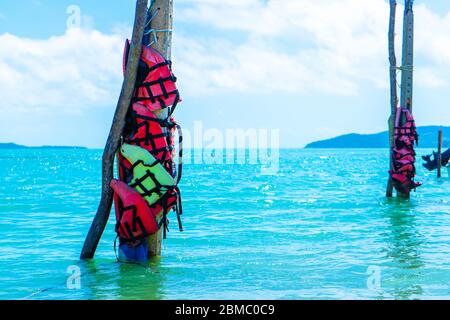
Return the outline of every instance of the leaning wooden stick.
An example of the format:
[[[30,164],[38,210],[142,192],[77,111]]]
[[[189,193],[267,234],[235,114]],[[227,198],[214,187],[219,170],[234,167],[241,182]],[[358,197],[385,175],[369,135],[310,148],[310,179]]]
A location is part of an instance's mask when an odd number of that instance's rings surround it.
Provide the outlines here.
[[[133,31],[125,76],[118,102],[109,134],[103,154],[102,161],[102,190],[101,199],[95,216],[86,238],[84,244],[80,257],[82,259],[88,259],[93,258],[99,241],[109,218],[113,197],[113,193],[109,185],[110,182],[113,177],[113,170],[115,154],[120,144],[120,140],[125,123],[125,119],[130,103],[135,84],[137,72],[142,46],[142,41],[147,14],[148,0],[137,0],[135,18]]]
[[[155,33],[156,41],[152,43],[152,47],[161,53],[166,59],[170,60],[171,56],[172,31],[173,25],[173,0],[154,0],[152,3],[151,10],[149,16],[154,17],[151,22],[148,29]],[[148,237],[148,246],[149,256],[161,256],[162,250],[162,229]],[[161,119],[166,119],[168,115],[168,108],[155,111],[155,116]],[[151,35],[147,41],[153,41],[154,39]],[[160,219],[161,215],[157,218]]]
[[[398,100],[397,87],[397,63],[395,51],[395,32],[396,10],[397,3],[396,0],[390,0],[390,14],[389,31],[388,42],[390,69],[390,99],[391,111],[390,116],[388,121],[389,131],[390,161],[390,170],[393,170],[392,152],[393,142],[395,116],[396,114]],[[389,174],[387,187],[386,192],[386,197],[392,197],[393,193],[393,183],[391,178]]]

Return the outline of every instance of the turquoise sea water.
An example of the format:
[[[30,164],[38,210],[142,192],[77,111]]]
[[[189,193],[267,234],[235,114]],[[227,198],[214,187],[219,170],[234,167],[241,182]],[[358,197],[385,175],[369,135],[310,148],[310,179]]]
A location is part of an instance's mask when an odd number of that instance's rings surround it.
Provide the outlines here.
[[[385,199],[387,150],[282,150],[280,168],[276,175],[260,175],[260,167],[252,165],[185,165],[181,187],[183,194],[185,232],[179,233],[173,216],[170,232],[163,248],[163,257],[144,266],[118,263],[113,250],[114,218],[110,219],[94,260],[81,263],[78,258],[86,234],[96,210],[100,194],[101,150],[0,150],[0,299],[280,299],[365,299],[450,298],[450,180],[445,172],[441,180],[418,166],[418,180],[425,184],[409,200]],[[81,269],[80,289],[69,289],[66,284],[72,264]]]

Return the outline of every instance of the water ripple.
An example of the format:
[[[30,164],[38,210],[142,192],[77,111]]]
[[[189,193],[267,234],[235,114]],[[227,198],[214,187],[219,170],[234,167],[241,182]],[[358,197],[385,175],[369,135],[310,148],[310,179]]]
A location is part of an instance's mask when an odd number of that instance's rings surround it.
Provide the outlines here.
[[[262,175],[258,167],[250,165],[186,165],[182,182],[185,233],[177,233],[176,218],[171,220],[169,237],[163,247],[164,256],[143,266],[116,263],[112,245],[114,238],[114,220],[110,219],[93,261],[79,262],[78,255],[100,197],[101,150],[39,150],[3,150],[0,159],[0,233],[0,299],[180,299],[224,298],[233,299],[309,299],[313,298],[336,299],[396,298],[405,299],[441,297],[450,298],[450,240],[449,179],[436,180],[435,175],[418,168],[418,179],[425,183],[410,200],[384,199],[383,191],[387,176],[386,171],[387,153],[383,150],[281,150],[280,172],[273,176]],[[67,269],[71,264],[81,267],[81,290],[71,290],[66,287]],[[369,266],[380,268],[381,287],[375,289],[367,287]]]

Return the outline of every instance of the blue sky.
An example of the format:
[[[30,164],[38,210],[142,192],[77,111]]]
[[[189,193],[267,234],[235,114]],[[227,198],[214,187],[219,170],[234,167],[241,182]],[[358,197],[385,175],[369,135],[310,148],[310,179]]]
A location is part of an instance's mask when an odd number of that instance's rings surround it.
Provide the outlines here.
[[[350,132],[370,133],[385,130],[388,113],[387,19],[388,7],[384,0],[271,0],[267,1],[249,0],[175,0],[175,21],[173,51],[174,70],[179,79],[179,87],[184,100],[177,111],[177,118],[188,131],[200,119],[204,127],[224,130],[230,128],[280,129],[282,147],[301,147],[310,141]],[[97,1],[78,0],[72,1],[27,0],[23,1],[2,1],[0,5],[0,110],[0,141],[36,145],[40,144],[103,146],[107,135],[121,85],[121,59],[123,42],[130,33],[134,15],[135,0]],[[416,71],[414,112],[419,125],[437,124],[450,125],[450,109],[447,102],[450,90],[450,2],[442,0],[421,1],[415,2],[416,22]],[[69,16],[66,12],[69,5],[77,5],[81,11],[81,29],[67,30],[66,22]],[[401,0],[399,10],[397,45],[401,40]]]

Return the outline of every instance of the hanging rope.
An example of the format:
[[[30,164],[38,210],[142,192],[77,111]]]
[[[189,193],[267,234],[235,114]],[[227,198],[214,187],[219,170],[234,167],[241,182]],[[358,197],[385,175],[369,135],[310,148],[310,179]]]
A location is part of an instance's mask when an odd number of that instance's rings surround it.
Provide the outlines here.
[[[152,20],[157,16],[161,8],[157,8],[153,13],[151,13],[153,10],[153,6],[155,2],[156,1],[152,0],[148,11],[149,15],[149,17],[144,29],[144,36],[148,35],[153,38],[149,43],[147,46],[152,46],[152,45],[157,43],[158,41],[157,33],[162,32],[172,32],[172,29],[156,29],[150,28]]]
[[[391,69],[392,71],[393,69],[397,71],[396,74],[397,75],[401,72],[404,71],[408,71],[413,72],[414,65],[406,65],[404,66],[399,66],[401,67],[396,66],[392,66]],[[397,79],[397,76],[395,82],[398,88],[401,89],[401,85]]]

